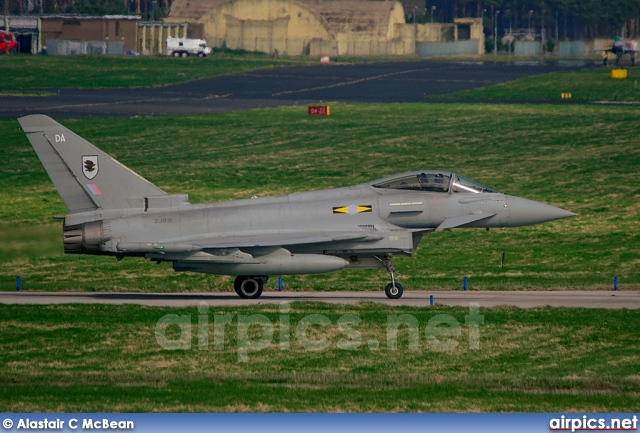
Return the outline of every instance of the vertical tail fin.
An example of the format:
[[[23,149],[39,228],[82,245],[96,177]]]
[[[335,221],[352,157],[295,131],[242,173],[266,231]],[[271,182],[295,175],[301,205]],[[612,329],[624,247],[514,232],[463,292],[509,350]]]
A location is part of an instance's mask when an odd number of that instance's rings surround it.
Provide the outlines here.
[[[45,115],[28,115],[18,120],[69,212],[74,213],[94,210],[98,208],[109,209],[120,209],[138,207],[142,208],[143,198],[166,195],[166,193],[70,130]]]

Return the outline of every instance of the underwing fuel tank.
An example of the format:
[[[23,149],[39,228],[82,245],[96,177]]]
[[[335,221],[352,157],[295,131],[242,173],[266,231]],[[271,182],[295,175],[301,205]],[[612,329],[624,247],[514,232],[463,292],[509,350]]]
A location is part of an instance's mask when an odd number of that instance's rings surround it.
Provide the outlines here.
[[[261,263],[244,264],[240,263],[214,263],[182,261],[174,261],[173,269],[177,272],[187,271],[213,274],[238,275],[309,274],[332,272],[343,269],[349,265],[348,260],[333,256],[317,254],[292,254],[287,252],[256,257]]]

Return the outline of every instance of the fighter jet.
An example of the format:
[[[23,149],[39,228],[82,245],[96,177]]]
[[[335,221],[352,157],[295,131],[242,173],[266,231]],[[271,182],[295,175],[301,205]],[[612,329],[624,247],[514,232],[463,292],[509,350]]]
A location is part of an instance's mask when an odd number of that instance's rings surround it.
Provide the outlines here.
[[[57,217],[63,220],[63,241],[65,253],[115,256],[119,260],[125,257],[142,257],[157,262],[172,262],[173,270],[236,276],[233,288],[241,298],[259,298],[270,275],[307,274],[330,272],[348,268],[386,268],[391,279],[385,289],[386,296],[395,300],[403,295],[403,286],[396,281],[392,257],[396,255],[412,256],[424,234],[444,229],[518,227],[571,217],[574,213],[549,205],[501,193],[450,171],[438,170],[423,170],[408,172],[353,186],[270,197],[197,204],[190,204],[186,194],[168,194],[68,129],[45,115],[29,115],[18,120],[68,210],[68,214]]]
[[[623,42],[622,38],[618,36],[619,37],[614,38],[611,48],[606,49],[602,50],[603,60],[603,65],[607,66],[607,62],[609,59],[609,54],[615,56],[615,64],[619,65],[620,60],[623,55],[628,54],[630,58],[632,64],[635,64],[635,57],[638,51],[638,42],[635,41]]]

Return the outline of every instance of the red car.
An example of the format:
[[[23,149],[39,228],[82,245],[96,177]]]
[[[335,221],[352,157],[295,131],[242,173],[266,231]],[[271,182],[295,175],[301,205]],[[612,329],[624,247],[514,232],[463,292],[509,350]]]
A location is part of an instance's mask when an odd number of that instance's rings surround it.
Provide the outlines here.
[[[17,42],[13,34],[9,32],[0,31],[0,54],[5,53],[9,53],[17,47]]]

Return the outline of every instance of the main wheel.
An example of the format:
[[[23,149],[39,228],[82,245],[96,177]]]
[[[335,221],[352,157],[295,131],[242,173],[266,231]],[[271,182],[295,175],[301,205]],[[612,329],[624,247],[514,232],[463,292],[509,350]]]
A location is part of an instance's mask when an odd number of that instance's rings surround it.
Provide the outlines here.
[[[254,277],[238,276],[234,282],[234,288],[239,297],[246,299],[255,299],[261,296],[263,290],[264,284],[262,279],[258,277]]]
[[[390,283],[386,286],[385,291],[386,296],[391,299],[400,299],[403,293],[403,289],[402,285],[396,282],[394,286],[394,283]]]

